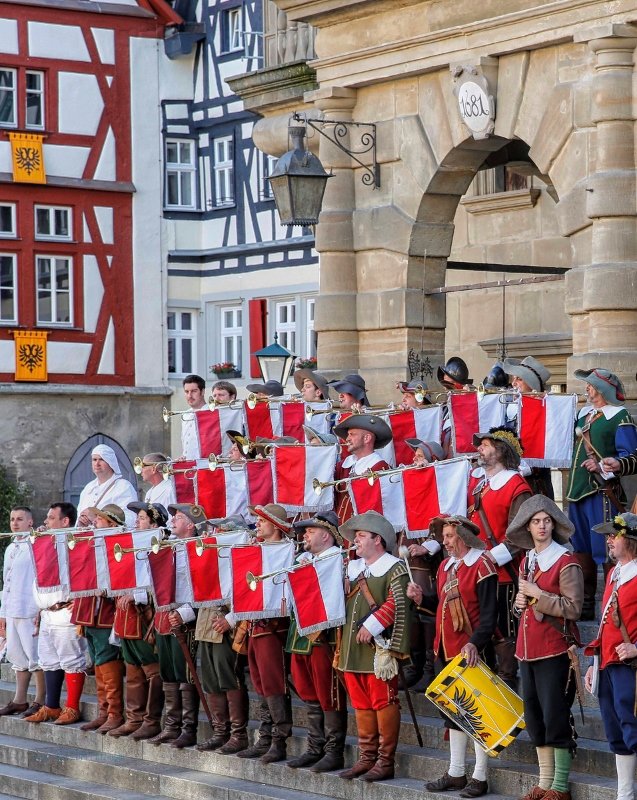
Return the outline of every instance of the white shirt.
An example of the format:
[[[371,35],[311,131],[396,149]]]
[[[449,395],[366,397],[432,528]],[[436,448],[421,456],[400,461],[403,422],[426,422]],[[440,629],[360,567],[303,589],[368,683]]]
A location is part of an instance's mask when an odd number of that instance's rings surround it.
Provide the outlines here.
[[[341,465],[345,468],[351,468],[351,473],[357,475],[361,475],[372,468],[378,461],[383,459],[378,452],[374,451],[372,453],[359,459],[353,454],[348,455],[343,461]]]
[[[201,457],[201,448],[198,431],[197,416],[196,412],[182,414],[182,421],[181,435],[182,451],[182,455],[187,460],[193,460]]]
[[[9,544],[5,551],[3,573],[3,589],[0,595],[0,617],[27,618],[33,617],[39,612],[33,596],[33,587],[35,578],[33,562],[28,541],[28,534],[24,534],[24,538],[16,539]]]
[[[97,507],[102,509],[109,504],[114,504],[120,507],[124,512],[127,526],[133,527],[136,520],[135,512],[128,510],[127,504],[138,500],[137,491],[130,482],[118,474],[114,474],[110,479],[103,484],[99,484],[97,478],[87,484],[82,491],[78,503],[78,509],[80,513],[91,507]]]
[[[174,480],[172,477],[167,480],[163,480],[159,483],[153,486],[146,492],[144,502],[155,504],[161,504],[168,512],[168,505],[174,505],[177,501]]]

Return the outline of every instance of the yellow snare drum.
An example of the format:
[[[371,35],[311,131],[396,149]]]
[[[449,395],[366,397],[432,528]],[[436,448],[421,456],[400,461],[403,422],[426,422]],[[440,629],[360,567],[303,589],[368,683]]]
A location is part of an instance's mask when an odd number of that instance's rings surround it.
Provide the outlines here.
[[[457,655],[426,689],[426,696],[452,721],[479,744],[488,755],[495,757],[510,744],[525,726],[523,718],[523,700],[481,661],[474,667],[469,667],[462,655]]]

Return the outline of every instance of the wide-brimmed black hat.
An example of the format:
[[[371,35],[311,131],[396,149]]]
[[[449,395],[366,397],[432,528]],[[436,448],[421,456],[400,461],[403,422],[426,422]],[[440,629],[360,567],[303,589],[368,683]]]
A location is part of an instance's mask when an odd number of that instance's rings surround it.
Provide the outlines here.
[[[284,395],[284,388],[280,382],[271,379],[264,384],[250,384],[246,386],[246,390],[255,394],[259,393],[268,395],[270,397],[280,397]]]
[[[359,374],[348,374],[343,379],[333,380],[328,382],[329,386],[339,393],[346,393],[352,395],[359,402],[368,406],[369,402],[366,393],[366,387],[364,379]]]
[[[438,381],[445,386],[450,381],[463,385],[472,383],[472,379],[469,376],[468,368],[466,362],[461,358],[457,356],[450,357],[445,366],[439,366],[437,372]]]
[[[528,528],[529,521],[538,513],[543,511],[553,519],[553,527],[552,536],[553,540],[562,545],[567,544],[574,532],[574,525],[553,500],[543,495],[538,494],[531,497],[522,503],[515,517],[509,525],[506,531],[506,538],[514,545],[526,550],[534,549],[535,544]]]
[[[459,515],[450,515],[442,514],[430,520],[429,527],[430,534],[433,534],[437,541],[442,541],[442,530],[445,525],[453,525],[456,529],[457,534],[468,547],[483,550],[486,548],[486,543],[479,538],[480,528],[466,517]]]
[[[227,430],[226,434],[237,446],[242,454],[248,459],[255,459],[258,451],[254,443],[240,432],[232,430]]]
[[[392,441],[392,432],[390,427],[379,417],[371,415],[359,414],[352,414],[333,428],[333,432],[342,439],[346,439],[347,433],[350,429],[358,429],[370,432],[375,435],[375,442],[374,449],[382,449]]]
[[[629,512],[625,512],[622,514],[615,516],[613,520],[608,522],[602,523],[592,527],[592,530],[598,533],[606,535],[625,536],[631,539],[637,540],[637,514]]]
[[[167,524],[168,520],[168,513],[166,509],[162,504],[157,503],[140,502],[132,502],[127,505],[128,509],[137,513],[140,511],[145,511],[152,521],[161,527]]]
[[[168,505],[168,509],[169,513],[174,516],[176,513],[180,512],[192,522],[198,525],[207,521],[206,513],[202,506],[195,504],[180,503]]]

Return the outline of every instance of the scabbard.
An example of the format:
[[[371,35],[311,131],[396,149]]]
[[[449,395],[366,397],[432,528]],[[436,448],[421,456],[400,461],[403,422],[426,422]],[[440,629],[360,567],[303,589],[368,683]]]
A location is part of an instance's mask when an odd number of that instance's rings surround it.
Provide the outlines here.
[[[580,710],[582,724],[585,724],[583,708],[584,688],[580,670],[579,660],[577,651],[578,649],[576,644],[574,644],[569,647],[567,652],[571,665],[574,676],[576,689],[576,693]]]

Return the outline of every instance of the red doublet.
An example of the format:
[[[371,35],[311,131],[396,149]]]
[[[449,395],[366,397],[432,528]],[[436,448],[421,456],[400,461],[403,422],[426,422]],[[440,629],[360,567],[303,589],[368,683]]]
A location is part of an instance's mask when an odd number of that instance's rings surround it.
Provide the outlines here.
[[[524,493],[532,494],[531,488],[521,475],[515,474],[499,489],[492,489],[488,481],[483,488],[480,500],[483,512],[488,521],[497,545],[505,542],[505,533],[509,523],[509,514],[513,501],[520,495]],[[468,489],[469,519],[480,528],[480,537],[485,543],[488,550],[492,549],[493,545],[483,526],[479,511],[474,508],[475,500],[474,491],[483,478],[470,475]],[[500,583],[512,583],[512,579],[505,567],[497,567],[498,579]],[[517,564],[514,560],[513,566],[517,569]]]
[[[353,516],[353,509],[351,500],[346,485],[343,489],[339,488],[336,489],[336,497],[335,501],[336,511],[339,521],[341,525]],[[352,467],[344,467],[340,461],[336,466],[335,471],[335,480],[339,480],[349,477],[352,473]],[[390,468],[388,463],[381,459],[372,465],[370,469],[375,472],[388,469]]]
[[[113,626],[115,615],[115,601],[111,598],[91,596],[89,597],[78,598],[73,601],[73,606],[71,618],[71,623],[74,624],[106,629]]]
[[[587,647],[585,653],[588,655],[592,654],[592,648],[600,647],[600,665],[602,669],[608,665],[622,663],[616,651],[616,647],[624,642],[620,628],[614,623],[614,602],[608,603],[614,590],[611,570],[609,574],[605,588],[602,604],[603,613],[597,638]],[[621,619],[627,630],[631,642],[635,643],[637,639],[637,576],[618,587],[617,598]]]
[[[524,610],[520,618],[519,629],[516,647],[516,657],[521,660],[530,661],[553,657],[567,652],[569,644],[563,635],[554,626],[544,619],[544,615],[535,612],[535,605],[529,605]],[[532,581],[543,591],[550,594],[560,595],[560,575],[564,569],[577,569],[577,560],[570,553],[564,553],[548,571],[542,573],[537,567]],[[577,629],[575,623],[571,622],[568,628],[569,632],[576,633]],[[563,627],[563,617],[554,617],[559,622]],[[525,574],[521,565],[520,576],[526,578]]]
[[[455,631],[448,607],[447,595],[444,588],[453,566],[445,571],[445,566],[450,559],[445,559],[438,570],[437,582],[439,601],[436,613],[436,635],[434,643],[434,653],[446,661],[450,660],[460,653],[461,648],[470,640],[470,634],[463,630]],[[479,583],[495,574],[495,566],[485,555],[480,555],[476,561],[470,566],[461,561],[456,572],[459,594],[469,619],[472,629],[476,630],[480,621],[480,607],[477,588]]]

